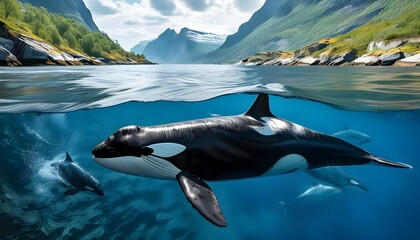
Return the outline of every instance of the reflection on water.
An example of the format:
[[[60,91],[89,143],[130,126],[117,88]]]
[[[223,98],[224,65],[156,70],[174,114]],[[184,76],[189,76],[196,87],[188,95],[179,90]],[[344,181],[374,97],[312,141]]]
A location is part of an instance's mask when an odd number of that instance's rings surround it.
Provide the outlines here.
[[[286,97],[294,97],[322,102],[343,109],[366,111],[389,111],[418,109],[420,105],[420,73],[419,68],[378,67],[256,67],[222,65],[157,65],[152,66],[105,66],[0,68],[0,112],[16,112],[35,111],[58,112],[90,108],[111,106],[130,101],[150,102],[163,100],[172,101],[200,101],[227,94],[253,92],[265,92]]]

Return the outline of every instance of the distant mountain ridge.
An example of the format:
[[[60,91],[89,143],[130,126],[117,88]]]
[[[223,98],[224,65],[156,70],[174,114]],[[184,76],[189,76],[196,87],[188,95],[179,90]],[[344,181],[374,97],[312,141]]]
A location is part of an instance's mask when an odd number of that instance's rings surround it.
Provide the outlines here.
[[[93,20],[92,15],[90,11],[86,6],[83,0],[20,0],[20,2],[29,3],[34,6],[39,7],[43,7],[50,12],[60,14],[66,17],[72,18],[88,27],[92,31],[98,32],[99,30],[97,26]]]
[[[209,33],[193,30],[186,28],[182,28],[179,33],[172,29],[168,28],[154,40],[148,43],[144,50],[144,55],[151,61],[159,63],[194,63],[200,59],[206,54],[215,50],[222,45],[225,40],[226,36]]]
[[[135,53],[138,54],[143,54],[144,52],[144,50],[148,43],[156,39],[149,39],[151,40],[147,40],[141,41],[130,49],[130,51]]]
[[[321,1],[311,0],[267,0],[263,6],[245,23],[241,25],[236,33],[227,37],[226,42],[218,49],[206,55],[202,60],[203,63],[235,63],[245,58],[258,52],[271,51],[293,51],[324,38],[337,36],[348,32],[363,25],[372,20],[387,18],[389,19],[407,10],[414,8],[420,4],[419,0],[412,1],[408,0],[395,1],[387,0],[325,0]]]

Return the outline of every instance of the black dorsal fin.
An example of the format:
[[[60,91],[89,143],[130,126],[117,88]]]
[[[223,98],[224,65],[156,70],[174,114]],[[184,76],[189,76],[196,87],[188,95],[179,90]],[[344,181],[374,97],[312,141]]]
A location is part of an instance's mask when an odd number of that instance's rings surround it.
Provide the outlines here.
[[[67,151],[66,153],[66,157],[65,161],[73,162],[73,160],[69,153]]]
[[[244,115],[245,115],[258,119],[264,117],[273,117],[275,116],[271,113],[269,105],[269,99],[268,94],[264,93],[260,93],[255,101],[252,105]]]

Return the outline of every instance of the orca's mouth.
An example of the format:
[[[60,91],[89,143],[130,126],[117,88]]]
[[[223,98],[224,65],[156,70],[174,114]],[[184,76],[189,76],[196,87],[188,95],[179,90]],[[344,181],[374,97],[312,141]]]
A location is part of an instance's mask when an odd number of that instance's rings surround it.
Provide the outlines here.
[[[104,142],[103,142],[99,144],[92,150],[92,154],[94,158],[109,158],[120,157],[121,155],[115,148],[109,145]]]
[[[97,190],[93,192],[100,196],[104,196],[104,191],[100,189],[101,190]]]

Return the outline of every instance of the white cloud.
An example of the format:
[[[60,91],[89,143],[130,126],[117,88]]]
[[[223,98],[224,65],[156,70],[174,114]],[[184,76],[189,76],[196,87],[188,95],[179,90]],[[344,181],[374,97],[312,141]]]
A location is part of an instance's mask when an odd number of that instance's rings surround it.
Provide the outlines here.
[[[107,15],[116,14],[118,11],[117,5],[112,1],[110,0],[85,0],[86,3],[89,3],[89,8],[91,9],[95,9],[95,13],[99,15]]]
[[[209,8],[211,6],[215,4],[215,0],[180,0],[191,10],[196,11],[203,12]]]
[[[251,0],[234,0],[235,7],[241,11],[246,12],[255,12],[260,6],[261,8],[261,1]]]
[[[177,8],[175,2],[175,0],[150,0],[149,2],[152,7],[161,14],[161,15],[166,16],[174,15],[177,11],[176,12]]]
[[[240,25],[248,20],[254,12],[260,8],[263,4],[265,0],[244,0],[244,5],[238,5],[239,0],[136,0],[84,0],[86,4],[91,11],[94,19],[100,30],[105,31],[112,39],[117,39],[122,46],[127,50],[142,40],[155,38],[167,28],[171,28],[177,31],[184,27],[201,31],[210,32],[218,34],[231,34],[235,33]]]

